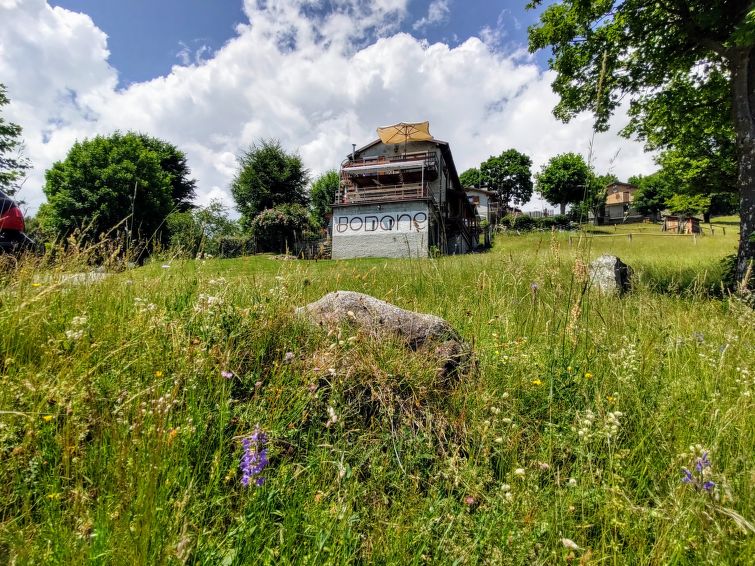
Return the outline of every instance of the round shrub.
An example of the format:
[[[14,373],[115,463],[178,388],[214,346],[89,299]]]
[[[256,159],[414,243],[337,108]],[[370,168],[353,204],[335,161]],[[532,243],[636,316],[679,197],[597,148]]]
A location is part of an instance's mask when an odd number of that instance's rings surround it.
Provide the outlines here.
[[[265,209],[252,220],[251,228],[256,240],[258,251],[282,253],[303,239],[305,233],[310,232],[310,225],[307,211],[305,207],[299,204],[283,204],[270,209]]]

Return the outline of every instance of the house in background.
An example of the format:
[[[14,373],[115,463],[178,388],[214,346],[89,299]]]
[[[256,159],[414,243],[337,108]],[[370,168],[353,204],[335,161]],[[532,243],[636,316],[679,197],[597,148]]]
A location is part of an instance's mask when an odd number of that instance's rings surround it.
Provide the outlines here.
[[[615,182],[610,184],[606,188],[606,202],[603,217],[603,222],[609,224],[631,221],[639,221],[643,219],[639,212],[632,208],[632,203],[638,187],[628,183]]]
[[[378,139],[353,152],[342,164],[340,171],[341,183],[333,208],[332,231],[332,258],[337,259],[360,257],[426,257],[434,251],[449,254],[467,253],[476,247],[479,236],[479,224],[474,208],[461,186],[448,142],[433,139],[429,131],[429,122],[396,125],[378,129]]]
[[[476,217],[481,226],[481,231],[484,236],[484,246],[489,247],[492,242],[492,234],[494,227],[501,215],[501,208],[497,193],[483,188],[472,187],[464,189],[471,204],[475,207]]]

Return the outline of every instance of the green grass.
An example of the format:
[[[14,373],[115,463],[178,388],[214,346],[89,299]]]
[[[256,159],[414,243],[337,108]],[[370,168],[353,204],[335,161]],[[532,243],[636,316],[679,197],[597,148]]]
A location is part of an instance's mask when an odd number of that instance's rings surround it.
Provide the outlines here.
[[[650,237],[588,238],[565,234],[500,235],[491,253],[426,260],[280,261],[265,256],[228,260],[156,262],[85,286],[61,282],[59,270],[40,273],[25,265],[5,279],[0,312],[0,561],[13,563],[404,564],[548,564],[569,561],[590,564],[747,564],[755,554],[755,412],[755,314],[737,301],[717,293],[721,258],[737,249],[734,225],[721,234],[696,239]],[[477,364],[455,383],[437,382],[432,362],[394,342],[379,343],[348,328],[329,333],[297,320],[292,310],[338,288],[365,292],[403,307],[444,316],[474,348]],[[583,265],[606,251],[617,254],[636,270],[636,290],[621,299],[583,291]],[[257,424],[269,434],[270,461],[264,486],[245,488],[240,484],[241,441]],[[708,450],[712,466],[706,472],[717,485],[710,495],[682,482],[682,467],[692,467],[701,450]],[[580,549],[567,549],[560,539],[573,540]],[[332,410],[338,421],[327,426]]]

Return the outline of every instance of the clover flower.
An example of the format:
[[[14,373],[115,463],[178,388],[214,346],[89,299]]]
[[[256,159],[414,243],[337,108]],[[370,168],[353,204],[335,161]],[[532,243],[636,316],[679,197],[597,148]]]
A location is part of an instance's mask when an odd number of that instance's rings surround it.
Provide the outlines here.
[[[256,486],[263,486],[265,479],[259,475],[269,464],[266,445],[268,439],[266,435],[257,424],[252,435],[243,439],[242,442],[243,452],[240,464],[240,469],[242,473],[242,477],[241,482],[244,487],[248,487],[253,480]]]

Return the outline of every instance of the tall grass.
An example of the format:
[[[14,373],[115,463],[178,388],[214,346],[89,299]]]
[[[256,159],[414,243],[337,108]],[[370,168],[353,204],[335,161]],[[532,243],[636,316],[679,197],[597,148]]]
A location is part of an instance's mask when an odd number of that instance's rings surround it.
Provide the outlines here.
[[[481,563],[744,564],[755,556],[755,461],[755,421],[753,415],[755,315],[734,299],[712,297],[721,258],[736,248],[736,234],[697,240],[584,239],[557,234],[499,237],[491,254],[425,260],[281,261],[262,256],[230,260],[157,262],[96,281],[70,277],[64,268],[38,268],[26,263],[5,279],[0,308],[0,561],[15,563],[401,563]],[[329,332],[295,318],[293,309],[338,288],[364,292],[405,307],[446,317],[473,347],[478,362],[454,383],[438,382],[432,362],[390,340],[381,343],[349,327]],[[623,298],[601,296],[586,286],[584,265],[605,251],[613,251],[636,269],[636,290]],[[262,487],[240,485],[241,441],[258,425],[269,434],[269,462]],[[711,463],[704,477],[717,485],[709,491],[683,481],[682,467],[692,470],[705,451]]]

